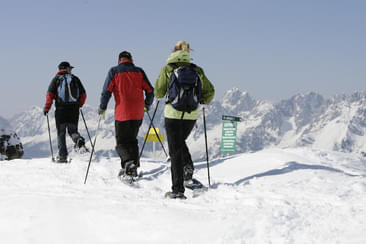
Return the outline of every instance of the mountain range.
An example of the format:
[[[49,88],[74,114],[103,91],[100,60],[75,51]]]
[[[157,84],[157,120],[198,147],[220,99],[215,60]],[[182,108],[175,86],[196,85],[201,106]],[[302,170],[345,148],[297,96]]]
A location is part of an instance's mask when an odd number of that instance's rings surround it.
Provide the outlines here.
[[[216,158],[221,156],[220,149],[222,130],[222,115],[236,116],[242,118],[237,127],[237,144],[236,149],[237,153],[258,151],[267,148],[276,147],[280,148],[297,147],[308,147],[335,151],[361,153],[366,152],[365,138],[366,128],[366,91],[358,91],[350,95],[337,95],[327,99],[321,95],[313,92],[305,94],[298,94],[275,103],[254,98],[247,92],[241,91],[237,88],[232,88],[220,99],[216,99],[209,105],[205,107],[206,122],[209,154],[210,158]],[[45,157],[50,155],[50,150],[47,121],[41,107],[33,106],[28,110],[9,119],[9,123],[21,139],[25,153],[25,157]],[[106,119],[101,122],[97,137],[96,150],[97,156],[111,157],[116,155],[115,151],[114,122],[113,109],[109,108],[106,112]],[[201,114],[196,125],[187,141],[194,160],[206,158],[203,119]],[[82,110],[91,137],[94,138],[98,124],[97,108],[85,105]],[[166,157],[158,142],[155,146],[157,150],[153,155],[153,143],[146,143],[143,156],[162,158]],[[165,101],[161,100],[153,124],[160,129],[160,133],[165,133],[164,129],[163,106]],[[57,152],[56,134],[55,123],[52,112],[50,112],[50,123],[53,151]],[[147,131],[149,124],[149,118],[145,115],[138,137],[141,149],[144,135]],[[89,141],[83,120],[80,115],[79,125],[80,133]],[[157,102],[155,101],[149,113],[152,115]],[[4,118],[0,118],[1,124],[7,124]],[[72,142],[68,139],[68,144],[71,150]],[[168,143],[163,142],[166,152]],[[90,142],[86,145],[90,147]]]

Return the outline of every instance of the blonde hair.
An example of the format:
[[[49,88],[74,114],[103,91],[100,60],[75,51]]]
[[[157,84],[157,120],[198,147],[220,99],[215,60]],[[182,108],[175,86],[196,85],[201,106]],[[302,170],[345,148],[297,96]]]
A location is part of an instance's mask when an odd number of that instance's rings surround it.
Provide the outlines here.
[[[185,42],[187,41],[182,40],[180,41],[178,41],[175,45],[173,53],[174,52],[181,50],[185,51],[190,52],[191,49],[190,48],[189,43]]]

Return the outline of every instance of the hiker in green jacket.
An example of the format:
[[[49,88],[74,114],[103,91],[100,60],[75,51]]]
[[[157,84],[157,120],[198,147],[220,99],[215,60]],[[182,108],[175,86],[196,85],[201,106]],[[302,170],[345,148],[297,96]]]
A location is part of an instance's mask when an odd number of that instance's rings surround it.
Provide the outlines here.
[[[173,51],[167,59],[167,65],[162,68],[159,76],[155,84],[154,94],[156,98],[162,98],[167,95],[167,101],[164,112],[165,122],[169,151],[171,162],[172,188],[172,192],[167,192],[166,197],[173,198],[180,198],[185,199],[184,192],[184,181],[188,181],[192,179],[194,168],[190,153],[185,141],[191,132],[198,118],[199,114],[198,102],[202,104],[209,104],[213,99],[215,91],[213,86],[210,81],[206,77],[202,68],[190,62],[190,49],[189,44],[185,41],[178,41],[175,46]],[[183,67],[189,73],[180,73],[181,77],[186,76],[198,76],[200,82],[199,88],[195,87],[195,94],[199,92],[197,105],[192,107],[186,111],[176,107],[177,99],[170,99],[172,89],[170,85],[172,77],[182,71]]]

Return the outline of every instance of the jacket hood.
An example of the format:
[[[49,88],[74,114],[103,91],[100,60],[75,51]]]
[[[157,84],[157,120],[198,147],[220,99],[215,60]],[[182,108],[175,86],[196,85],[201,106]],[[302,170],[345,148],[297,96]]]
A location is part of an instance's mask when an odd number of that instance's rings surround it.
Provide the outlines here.
[[[182,62],[189,63],[190,63],[190,53],[186,51],[180,50],[181,51],[177,51],[170,54],[167,60],[167,64],[174,63]]]

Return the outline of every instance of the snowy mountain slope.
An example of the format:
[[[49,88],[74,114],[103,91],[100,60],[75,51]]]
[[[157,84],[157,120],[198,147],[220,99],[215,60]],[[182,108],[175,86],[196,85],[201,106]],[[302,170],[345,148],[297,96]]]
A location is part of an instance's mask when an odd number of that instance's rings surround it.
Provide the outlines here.
[[[0,116],[0,129],[10,129],[11,127],[8,121],[4,118]]]
[[[208,136],[210,143],[210,156],[215,157],[220,156],[221,124],[221,114],[239,116],[244,120],[238,124],[237,135],[237,152],[251,152],[273,147],[283,148],[304,146],[314,148],[348,152],[356,152],[360,153],[366,151],[366,139],[364,135],[366,131],[366,91],[355,93],[349,96],[343,95],[336,96],[326,100],[320,95],[315,93],[299,94],[275,104],[251,99],[247,93],[234,88],[226,93],[221,102],[216,102],[207,107],[208,113]],[[202,117],[198,121],[198,128],[190,139],[190,146],[198,149],[203,140],[203,128]],[[196,150],[195,158],[201,158],[202,152]]]
[[[330,150],[361,153],[366,151],[366,141],[365,137],[366,129],[366,91],[356,92],[350,96],[338,95],[327,100],[317,93],[299,94],[275,104],[254,99],[246,92],[233,88],[227,92],[222,99],[213,101],[209,106],[205,106],[209,149],[210,158],[216,158],[220,156],[220,144],[222,132],[222,115],[231,115],[240,117],[244,120],[238,124],[237,139],[237,152],[252,152],[273,147],[285,148],[290,147],[307,147]],[[46,119],[39,107],[33,107],[27,111],[12,118],[11,122],[17,133],[22,139],[25,150],[25,157],[33,157],[46,156],[50,154]],[[114,149],[115,143],[113,109],[109,108],[107,112],[106,120],[102,121],[96,150],[98,155],[109,156],[116,156]],[[197,124],[188,140],[191,149],[192,155],[195,160],[205,159],[203,119],[202,120],[202,110]],[[98,116],[95,108],[85,105],[83,110],[92,138],[97,128]],[[164,123],[163,112],[164,102],[162,99],[154,120],[154,124],[164,134]],[[143,137],[149,127],[149,119],[146,114],[138,136],[141,149]],[[56,146],[56,132],[54,123],[53,112],[50,113],[51,131],[54,149]],[[151,143],[147,143],[144,153],[145,157],[151,157],[153,147]],[[87,134],[81,117],[79,123],[80,133],[87,139]],[[157,147],[157,158],[166,158],[159,144]],[[150,116],[152,116],[156,101],[150,112]],[[68,139],[68,144],[72,149],[72,143]],[[167,145],[165,141],[165,147],[167,151]]]
[[[143,157],[141,168],[145,173],[138,183],[140,188],[132,188],[121,183],[116,177],[119,167],[119,158],[104,158],[92,163],[87,184],[83,184],[88,160],[74,158],[71,164],[63,165],[51,163],[49,159],[16,160],[11,162],[0,163],[0,237],[1,243],[21,244],[26,243],[91,243],[280,243],[366,243],[366,161],[354,154],[323,151],[306,148],[295,149],[271,149],[213,160],[210,168],[212,188],[195,198],[191,191],[186,190],[187,200],[172,200],[163,198],[164,193],[170,189],[170,174],[168,165]],[[206,162],[198,162],[196,166],[196,177],[207,184],[207,173]]]

